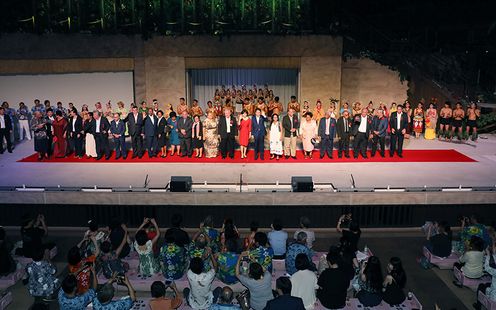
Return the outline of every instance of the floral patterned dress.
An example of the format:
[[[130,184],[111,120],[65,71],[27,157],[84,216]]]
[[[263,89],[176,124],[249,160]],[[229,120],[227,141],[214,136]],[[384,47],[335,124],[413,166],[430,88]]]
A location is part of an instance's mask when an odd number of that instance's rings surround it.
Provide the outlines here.
[[[166,279],[173,280],[178,280],[184,275],[187,263],[186,262],[185,249],[173,243],[167,243],[160,249],[160,257],[163,269],[162,270],[163,274]]]
[[[160,267],[157,261],[154,256],[153,251],[153,244],[151,240],[148,240],[144,247],[144,249],[140,249],[140,247],[136,241],[134,243],[134,247],[137,252],[139,256],[139,272],[141,276],[150,276],[155,274],[160,271]]]

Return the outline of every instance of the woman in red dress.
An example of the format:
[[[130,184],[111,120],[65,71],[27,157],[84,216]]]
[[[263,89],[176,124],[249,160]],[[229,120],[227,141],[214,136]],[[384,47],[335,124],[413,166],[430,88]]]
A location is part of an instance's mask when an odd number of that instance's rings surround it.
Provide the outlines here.
[[[248,116],[248,112],[245,110],[243,110],[240,116],[238,121],[239,137],[239,141],[241,153],[241,157],[242,159],[247,157],[246,155],[250,137],[251,135],[251,120]]]
[[[62,116],[62,111],[58,110],[55,119],[52,124],[52,131],[54,139],[53,138],[54,144],[54,156],[57,158],[61,158],[65,157],[66,153],[67,146],[66,131],[68,123],[66,119]]]

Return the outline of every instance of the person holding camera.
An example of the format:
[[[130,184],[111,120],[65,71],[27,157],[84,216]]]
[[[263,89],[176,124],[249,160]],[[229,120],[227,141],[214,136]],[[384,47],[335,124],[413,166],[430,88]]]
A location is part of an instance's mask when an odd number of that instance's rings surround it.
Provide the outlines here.
[[[136,300],[136,296],[135,291],[131,284],[126,276],[122,276],[114,273],[113,277],[105,284],[98,290],[96,298],[92,300],[94,310],[112,310],[116,309],[123,310],[127,310],[132,309],[133,305]],[[113,300],[115,292],[114,288],[113,283],[117,283],[119,285],[126,286],[128,290],[128,296],[121,298],[117,300]]]
[[[349,240],[351,248],[351,251],[356,252],[358,248],[358,244],[361,234],[361,230],[360,230],[358,222],[354,221],[351,212],[347,214],[343,214],[339,219],[336,228],[339,233],[343,233],[341,235]],[[343,224],[348,224],[347,228],[342,227]]]
[[[180,295],[174,282],[170,281],[166,281],[165,284],[160,281],[154,281],[151,286],[151,292],[152,298],[149,304],[151,310],[170,310],[179,308],[182,304],[182,300]],[[174,298],[166,297],[166,289],[171,288],[174,294]]]

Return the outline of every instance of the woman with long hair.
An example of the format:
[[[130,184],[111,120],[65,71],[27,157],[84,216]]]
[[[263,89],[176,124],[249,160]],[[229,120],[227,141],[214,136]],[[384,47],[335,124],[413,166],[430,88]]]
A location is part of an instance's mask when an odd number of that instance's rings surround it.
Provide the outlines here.
[[[282,122],[279,121],[279,114],[273,114],[271,118],[271,122],[270,126],[269,137],[270,153],[271,155],[270,160],[274,159],[279,160],[283,153],[283,135]]]
[[[356,296],[362,305],[366,307],[373,307],[379,305],[382,301],[382,297],[383,279],[381,264],[379,258],[375,256],[370,256],[367,261],[363,263],[358,279],[359,289]]]
[[[405,300],[405,295],[403,291],[406,284],[406,274],[403,268],[401,260],[399,257],[392,257],[389,262],[387,266],[387,274],[385,278],[383,283],[384,289],[383,298],[390,306],[399,305]]]

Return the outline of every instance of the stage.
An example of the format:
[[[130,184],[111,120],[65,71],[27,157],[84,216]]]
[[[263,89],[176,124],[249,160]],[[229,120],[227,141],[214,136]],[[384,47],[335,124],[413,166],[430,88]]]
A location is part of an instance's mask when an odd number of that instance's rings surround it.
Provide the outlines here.
[[[244,184],[263,183],[289,183],[292,176],[304,175],[312,176],[315,183],[331,183],[338,188],[350,188],[352,174],[356,187],[424,187],[494,186],[496,182],[496,137],[492,135],[485,135],[477,142],[452,143],[441,141],[431,141],[410,139],[405,141],[405,158],[380,158],[377,154],[375,159],[328,159],[320,160],[316,150],[313,160],[304,160],[301,153],[297,160],[289,159],[269,160],[267,155],[264,161],[253,161],[253,151],[249,150],[249,159],[245,161],[238,159],[221,161],[220,157],[216,159],[162,158],[147,159],[146,154],[141,161],[131,159],[107,162],[103,160],[96,162],[92,159],[79,161],[68,159],[64,159],[59,162],[44,162],[30,161],[28,157],[34,153],[32,141],[26,141],[18,145],[12,154],[6,153],[0,156],[2,175],[0,186],[25,186],[100,187],[144,187],[146,175],[149,188],[164,188],[173,175],[192,176],[194,183],[239,183],[241,174]],[[457,155],[438,158],[424,155],[430,152],[437,154]],[[425,154],[414,159],[411,154]]]

